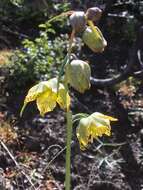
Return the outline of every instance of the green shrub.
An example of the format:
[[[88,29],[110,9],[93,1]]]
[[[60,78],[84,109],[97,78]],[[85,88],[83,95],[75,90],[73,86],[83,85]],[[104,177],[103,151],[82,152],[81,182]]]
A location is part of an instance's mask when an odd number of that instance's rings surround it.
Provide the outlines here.
[[[8,85],[8,91],[12,92],[13,91],[15,93],[21,91],[21,86],[24,88],[42,79],[47,79],[54,75],[56,75],[58,71],[58,65],[60,65],[62,61],[64,55],[64,51],[66,47],[66,40],[67,36],[65,35],[61,35],[57,37],[54,37],[55,31],[50,27],[43,24],[42,23],[41,27],[45,28],[41,30],[40,33],[39,37],[32,41],[33,40],[26,39],[22,42],[23,46],[20,50],[16,50],[14,54],[11,58],[11,62],[8,66],[10,72]],[[51,34],[50,38],[47,36]]]

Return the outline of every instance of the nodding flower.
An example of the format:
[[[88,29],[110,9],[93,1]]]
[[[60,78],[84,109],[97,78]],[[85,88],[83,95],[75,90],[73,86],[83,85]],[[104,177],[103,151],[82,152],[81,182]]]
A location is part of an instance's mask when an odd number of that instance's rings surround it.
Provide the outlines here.
[[[96,112],[87,117],[83,118],[79,121],[79,124],[76,130],[76,134],[79,141],[80,147],[83,150],[87,148],[88,144],[88,143],[92,143],[94,138],[101,137],[103,135],[111,136],[111,132],[110,121],[117,121],[117,119],[110,116],[105,115],[98,112]]]
[[[36,101],[37,106],[39,111],[42,116],[46,113],[51,111],[55,108],[57,103],[58,103],[61,108],[64,109],[68,109],[70,105],[70,97],[63,84],[61,83],[59,83],[59,88],[58,86],[58,82],[56,78],[49,79],[51,80],[41,82],[38,84],[34,86],[29,90],[27,95],[25,98],[23,107],[21,111],[21,116],[22,114],[24,109],[29,102]]]
[[[92,21],[88,21],[89,25],[85,30],[83,33],[83,34],[82,38],[85,44],[93,51],[98,53],[99,51],[99,53],[104,51],[105,47],[107,46],[107,42],[104,37],[102,33],[98,27],[93,25],[93,22]]]
[[[91,71],[90,67],[88,63],[84,61],[76,59],[77,60],[73,60],[68,64],[66,66],[65,72],[67,77],[67,81],[73,88],[81,93],[84,93],[84,91],[90,88],[90,81]]]

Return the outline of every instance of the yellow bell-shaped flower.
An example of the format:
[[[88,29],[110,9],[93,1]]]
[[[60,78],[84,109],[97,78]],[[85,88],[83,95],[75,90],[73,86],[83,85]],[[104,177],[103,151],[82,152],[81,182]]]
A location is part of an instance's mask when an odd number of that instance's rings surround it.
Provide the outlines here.
[[[67,63],[65,71],[67,78],[68,83],[76,90],[80,92],[80,93],[84,93],[84,91],[90,88],[90,82],[91,70],[89,64],[81,60],[72,60],[74,61],[70,61],[72,62],[68,64]]]
[[[46,113],[51,111],[56,107],[56,103],[58,103],[61,108],[64,109],[69,108],[70,104],[70,97],[65,88],[63,84],[61,83],[59,83],[59,88],[57,87],[58,83],[56,78],[53,78],[47,81],[40,82],[40,83],[34,86],[29,90],[27,95],[25,98],[23,107],[21,111],[21,116],[24,109],[27,104],[28,103],[36,100],[36,103],[39,111],[42,116]],[[58,88],[58,92],[57,90]]]
[[[93,25],[92,21],[89,21],[90,27],[87,27],[83,33],[83,36],[82,37],[85,44],[93,51],[98,53],[99,52],[103,52],[105,47],[107,46],[107,42],[104,37],[102,33],[98,27]]]
[[[105,134],[105,135],[110,136],[111,134],[110,120],[111,121],[117,121],[117,119],[109,116],[107,116],[98,112],[95,112],[89,116],[81,119],[78,126],[76,131],[77,137],[79,141],[80,145],[80,148],[83,150],[87,147],[90,142],[92,143],[94,138],[100,137]]]

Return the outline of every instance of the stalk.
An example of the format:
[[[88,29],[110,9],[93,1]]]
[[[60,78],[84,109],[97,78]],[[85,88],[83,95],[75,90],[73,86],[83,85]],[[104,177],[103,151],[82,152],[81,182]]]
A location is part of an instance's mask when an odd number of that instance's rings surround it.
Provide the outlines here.
[[[50,23],[62,18],[62,17],[66,17],[72,14],[74,11],[69,11],[62,13],[56,16],[51,18],[51,19],[46,22],[49,24],[50,24]]]
[[[72,132],[72,112],[69,110],[68,109],[66,113],[67,123],[67,134],[66,149],[66,169],[65,184],[65,190],[70,190],[71,188],[71,148]]]
[[[71,188],[71,149],[72,133],[72,112],[68,106],[66,109],[66,116],[67,126],[66,133],[67,131],[66,135],[67,133],[66,142],[66,167],[65,182],[65,190],[70,190]],[[65,87],[67,92],[69,91],[68,88],[67,76],[65,76]],[[66,105],[67,103],[67,97],[66,99]]]
[[[66,168],[65,185],[65,190],[70,190],[71,188],[71,149],[72,133],[72,112],[68,106],[66,111],[67,127],[67,131],[66,148]],[[70,41],[69,41],[68,58],[68,63],[70,60],[72,46],[72,44],[74,37],[75,31],[73,30],[71,34]],[[69,91],[68,86],[67,76],[65,76],[65,87],[67,92]],[[66,101],[67,103],[67,99],[66,97]]]

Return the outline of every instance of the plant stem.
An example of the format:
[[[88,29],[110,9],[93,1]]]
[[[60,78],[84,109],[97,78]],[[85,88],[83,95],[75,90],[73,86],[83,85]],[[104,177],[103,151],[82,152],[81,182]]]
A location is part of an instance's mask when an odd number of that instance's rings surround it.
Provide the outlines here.
[[[66,168],[65,185],[65,190],[70,190],[71,188],[71,149],[72,133],[72,110],[71,112],[70,107],[67,106],[66,112],[67,126],[67,133],[66,150]],[[67,64],[69,63],[71,54],[71,50],[74,37],[75,33],[74,29],[71,34],[70,41],[69,40],[69,45],[68,54],[67,52],[68,57]],[[66,72],[65,74],[65,84],[66,92],[68,93],[69,91],[68,86],[68,82]],[[68,105],[67,102],[67,97],[66,100],[66,105]]]
[[[65,190],[70,190],[71,186],[71,148],[72,132],[72,110],[71,112],[70,107],[67,106],[66,111],[67,128],[66,135],[67,133],[66,142],[66,167],[65,182]],[[67,76],[65,73],[65,87],[67,94],[69,90],[68,87]],[[66,100],[66,105],[68,105],[67,102],[67,97]]]
[[[66,114],[67,122],[67,135],[66,150],[66,171],[65,184],[66,190],[70,190],[71,182],[71,175],[70,177],[71,173],[71,148],[72,132],[72,112],[69,110],[68,109]]]
[[[75,11],[66,11],[68,12],[64,12],[56,16],[51,18],[51,19],[46,22],[49,23],[50,23],[59,19],[63,17],[65,17],[70,15]]]

